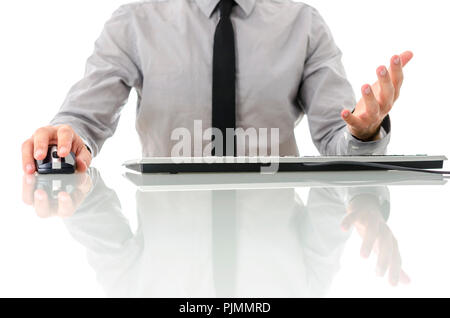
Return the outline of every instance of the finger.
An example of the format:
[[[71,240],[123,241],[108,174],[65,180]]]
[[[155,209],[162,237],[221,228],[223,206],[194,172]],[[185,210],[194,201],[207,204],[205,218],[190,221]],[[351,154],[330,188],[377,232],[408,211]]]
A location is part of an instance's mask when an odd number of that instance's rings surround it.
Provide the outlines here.
[[[369,258],[375,244],[377,237],[379,229],[379,223],[377,222],[370,222],[372,223],[368,225],[361,248],[360,253],[362,258]]]
[[[71,196],[74,206],[75,210],[80,206],[85,199],[88,194],[91,190],[92,186],[92,181],[88,173],[79,173],[76,175],[77,179],[77,185],[75,189],[71,194]]]
[[[29,205],[33,205],[34,199],[34,192],[35,188],[36,178],[34,175],[29,175],[25,174],[23,177],[22,184],[22,199],[25,204]]]
[[[75,190],[71,193],[71,197],[73,202],[74,209],[74,213],[76,212],[78,208],[84,201],[86,197],[91,190],[92,186],[92,180],[89,175],[90,174],[84,173],[79,173],[76,175],[77,179],[77,185]]]
[[[351,215],[346,216],[342,222],[341,225],[342,230],[345,231],[349,231],[352,226],[354,223],[356,221],[354,216],[352,215],[354,214],[349,214]]]
[[[89,193],[92,188],[92,180],[88,173],[84,173],[82,174],[78,174],[78,175],[80,178],[78,183],[77,184],[77,188],[83,196],[85,196]]]
[[[90,152],[82,139],[77,135],[76,134],[73,144],[73,152],[75,153],[76,157],[81,159],[81,161],[76,163],[80,163],[88,168],[89,167],[92,160],[92,156],[91,152]]]
[[[405,67],[411,60],[414,56],[413,52],[409,51],[406,51],[400,55],[401,61],[402,66]]]
[[[50,209],[48,196],[46,192],[40,189],[39,189],[34,192],[34,207],[37,215],[42,218],[47,218],[51,216],[51,212]]]
[[[52,129],[48,128],[39,128],[34,135],[34,158],[37,160],[44,160],[47,155],[48,150],[49,142],[53,134]]]
[[[58,194],[58,211],[57,213],[59,217],[66,218],[72,216],[75,210],[73,201],[69,194],[65,192],[61,192],[59,193]]]
[[[394,100],[394,92],[395,94],[394,88],[391,77],[388,71],[385,66],[382,66],[377,69],[378,80],[380,84],[380,91],[378,99],[378,103],[379,103],[382,111],[387,114],[392,108]]]
[[[401,60],[400,56],[396,55],[396,56],[392,57],[390,64],[390,72],[389,70],[392,80],[392,81],[394,88],[395,93],[394,94],[394,101],[397,100],[400,94],[400,90],[404,79],[403,68],[401,64]]]
[[[385,276],[387,269],[392,257],[393,249],[393,239],[388,233],[387,235],[383,235],[379,240],[379,256],[377,262],[376,269],[377,267],[377,274],[380,276]]]
[[[74,213],[83,202],[86,197],[86,195],[78,188],[76,188],[71,194],[70,196],[72,200],[73,203]],[[85,173],[81,173],[79,174],[83,174]]]
[[[359,213],[357,212],[350,212],[343,220],[341,223],[341,227],[344,231],[348,231],[356,222],[359,218]]]
[[[26,141],[25,141],[22,146],[22,163],[23,169],[26,174],[33,174],[35,171],[35,162],[33,152],[34,148],[33,141],[34,140],[30,139]]]
[[[78,170],[80,172],[86,172],[90,165],[92,160],[92,156],[88,149],[83,144],[82,148],[76,156],[77,171]]]
[[[400,276],[400,282],[403,284],[409,284],[411,281],[410,277],[402,270],[401,269]]]
[[[58,127],[57,131],[58,147],[58,156],[62,158],[63,158],[67,157],[72,149],[72,145],[74,137],[74,133],[72,129],[68,126],[65,125]]]
[[[355,128],[358,129],[362,126],[362,123],[360,119],[353,114],[352,113],[352,112],[348,110],[344,110],[341,112],[341,116],[344,121],[350,126]]]
[[[366,111],[369,116],[373,116],[378,115],[378,114],[380,110],[380,106],[373,92],[373,90],[370,85],[365,84],[362,88],[362,94],[366,107]]]
[[[394,241],[393,252],[392,260],[390,265],[389,272],[389,281],[392,286],[397,286],[400,281],[401,269],[401,260],[400,253],[399,251],[397,242]]]

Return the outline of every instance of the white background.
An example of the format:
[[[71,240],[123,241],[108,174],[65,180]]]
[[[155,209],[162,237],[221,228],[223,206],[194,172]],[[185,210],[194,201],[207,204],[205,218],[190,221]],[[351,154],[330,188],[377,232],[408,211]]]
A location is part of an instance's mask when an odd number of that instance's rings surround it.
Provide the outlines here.
[[[94,42],[101,32],[104,23],[118,6],[128,1],[116,0],[23,0],[19,1],[0,1],[0,97],[3,112],[0,118],[2,181],[0,185],[2,200],[0,215],[0,247],[3,256],[14,257],[14,262],[2,262],[0,295],[59,295],[102,295],[93,273],[85,258],[84,249],[72,240],[57,218],[44,223],[25,208],[20,199],[21,179],[20,145],[37,128],[47,124],[57,111],[70,87],[83,76],[85,60],[92,52]],[[360,85],[376,81],[375,69],[380,65],[387,64],[391,56],[406,50],[412,50],[416,56],[405,71],[405,82],[401,96],[392,113],[393,134],[389,154],[416,154],[421,153],[450,155],[450,128],[448,120],[450,114],[448,73],[450,69],[448,29],[450,31],[449,2],[442,0],[417,1],[413,0],[344,0],[312,0],[307,3],[317,7],[328,23],[344,55],[344,64],[358,97]],[[429,262],[434,264],[430,271],[430,280],[416,281],[414,292],[427,289],[440,280],[448,267],[449,260],[434,263],[432,253],[439,253],[429,241],[444,236],[448,223],[444,218],[444,200],[448,187],[437,188],[432,198],[433,188],[416,188],[411,192],[406,189],[392,191],[393,216],[391,222],[399,237],[408,240],[409,274],[427,270],[423,267]],[[116,189],[123,180],[112,173],[126,160],[140,156],[140,146],[134,127],[136,97],[133,93],[123,115],[116,135],[108,141],[93,165],[101,167],[102,175],[108,185]],[[348,282],[348,295],[363,291],[356,275],[350,278],[352,271],[372,271],[372,266],[358,267],[356,251],[360,242],[353,238],[347,250],[355,256],[348,260],[336,281]],[[318,154],[311,142],[305,121],[297,130],[299,147],[302,155]],[[126,216],[133,218],[134,189],[130,187],[118,197],[127,206]],[[429,256],[415,253],[416,241],[421,251],[429,251]],[[77,273],[85,272],[83,276],[71,276],[71,268],[77,268]],[[363,296],[377,293],[377,288],[364,291]],[[42,250],[42,244],[47,244],[54,249]],[[17,280],[17,270],[22,272],[22,281]],[[420,196],[429,193],[424,198],[436,200],[422,201]],[[447,291],[443,288],[435,293],[442,294]],[[32,281],[38,283],[31,287],[27,282]],[[55,280],[48,281],[53,271]],[[431,216],[425,223],[423,219],[425,215]],[[63,289],[71,283],[71,291]],[[22,253],[33,249],[31,254]],[[59,255],[51,254],[56,249]]]

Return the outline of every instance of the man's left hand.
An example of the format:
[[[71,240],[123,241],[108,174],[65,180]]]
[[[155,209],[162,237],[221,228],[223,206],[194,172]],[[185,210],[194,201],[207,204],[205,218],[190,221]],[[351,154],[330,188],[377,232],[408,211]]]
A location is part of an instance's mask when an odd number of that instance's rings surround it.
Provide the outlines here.
[[[349,110],[343,110],[341,116],[347,124],[349,129],[353,136],[363,141],[374,141],[380,139],[380,128],[383,121],[389,113],[399,96],[404,77],[403,72],[403,68],[413,57],[413,53],[408,51],[391,58],[389,71],[385,66],[380,66],[377,70],[378,81],[372,86],[367,84],[362,87],[362,98],[358,103],[353,113]]]

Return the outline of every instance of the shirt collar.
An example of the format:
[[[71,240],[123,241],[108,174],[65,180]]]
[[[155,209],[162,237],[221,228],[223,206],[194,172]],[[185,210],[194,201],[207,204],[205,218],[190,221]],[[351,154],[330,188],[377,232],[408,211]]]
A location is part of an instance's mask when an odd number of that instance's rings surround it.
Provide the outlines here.
[[[220,0],[195,0],[195,1],[205,15],[209,18],[210,18]],[[246,16],[249,16],[253,9],[255,5],[256,0],[234,0],[241,8],[244,12]]]

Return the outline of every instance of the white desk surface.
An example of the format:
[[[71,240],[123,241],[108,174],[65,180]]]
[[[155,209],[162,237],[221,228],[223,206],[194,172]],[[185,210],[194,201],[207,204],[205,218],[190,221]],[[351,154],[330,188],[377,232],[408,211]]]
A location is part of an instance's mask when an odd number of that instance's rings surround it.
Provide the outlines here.
[[[383,297],[450,296],[450,257],[447,252],[450,241],[450,187],[443,177],[412,173],[374,172],[288,174],[269,177],[256,174],[230,175],[150,175],[138,179],[138,186],[123,176],[125,171],[99,171],[92,168],[89,173],[69,176],[52,176],[10,177],[2,179],[3,207],[0,216],[0,296],[77,297],[131,296],[160,297],[369,297]],[[364,246],[372,246],[370,258],[362,257]],[[342,222],[353,224],[348,231],[343,231]],[[380,277],[380,269],[387,267],[386,273]]]

